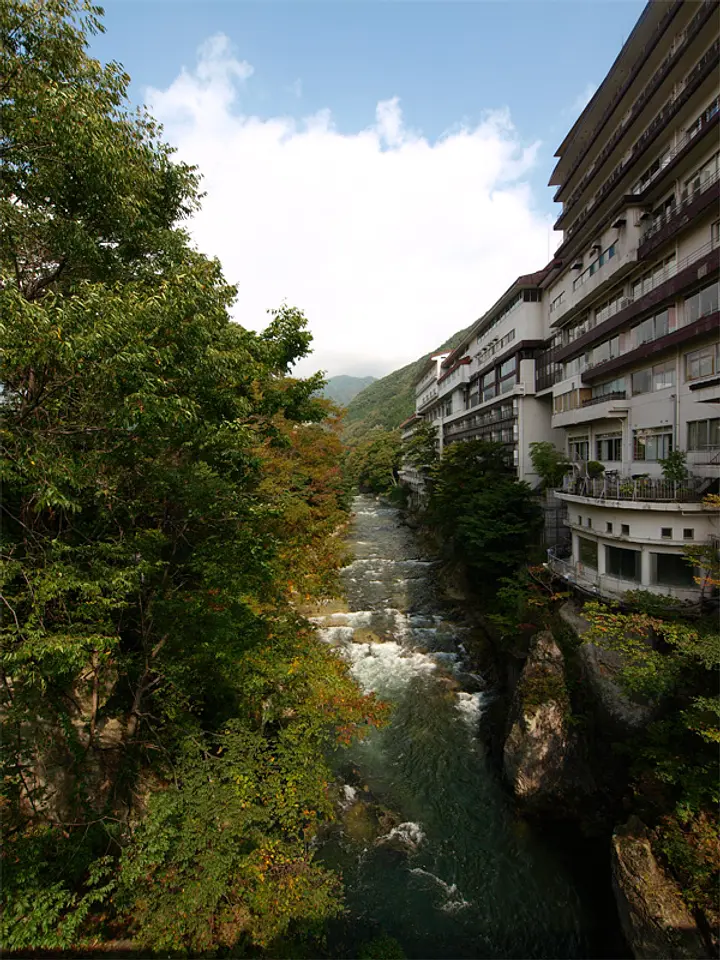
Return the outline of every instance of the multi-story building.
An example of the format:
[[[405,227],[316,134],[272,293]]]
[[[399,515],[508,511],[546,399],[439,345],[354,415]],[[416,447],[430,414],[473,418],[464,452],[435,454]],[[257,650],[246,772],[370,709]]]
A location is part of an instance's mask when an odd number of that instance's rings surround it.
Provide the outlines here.
[[[555,227],[564,231],[563,241],[541,284],[553,346],[552,427],[564,431],[566,452],[578,465],[561,496],[568,504],[573,547],[554,567],[574,581],[609,596],[635,587],[691,599],[699,590],[682,552],[689,543],[719,535],[717,513],[702,505],[702,495],[717,487],[720,458],[720,327],[718,274],[720,266],[720,169],[718,57],[720,20],[716,2],[651,0],[606,78],[558,150],[558,162],[550,181],[564,207]],[[662,460],[678,450],[686,451],[690,479],[678,485],[663,479]],[[587,478],[589,460],[603,464],[604,476],[592,480]]]

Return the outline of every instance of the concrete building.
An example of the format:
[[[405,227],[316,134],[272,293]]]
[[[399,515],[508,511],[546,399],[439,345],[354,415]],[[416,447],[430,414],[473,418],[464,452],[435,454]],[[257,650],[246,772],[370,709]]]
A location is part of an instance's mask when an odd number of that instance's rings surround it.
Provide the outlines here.
[[[564,208],[556,224],[565,237],[541,283],[552,345],[552,428],[564,431],[566,452],[577,465],[561,496],[567,502],[572,529],[572,549],[551,559],[556,570],[579,584],[606,596],[638,588],[691,600],[699,591],[682,553],[686,544],[719,536],[717,514],[700,503],[704,494],[716,489],[720,462],[720,327],[718,274],[720,265],[719,152],[720,87],[718,83],[719,25],[717,2],[652,2],[645,9],[608,75],[559,148],[551,181]],[[677,486],[664,480],[660,461],[676,450],[687,451],[688,481]],[[606,468],[602,479],[589,480],[587,462],[596,460]]]

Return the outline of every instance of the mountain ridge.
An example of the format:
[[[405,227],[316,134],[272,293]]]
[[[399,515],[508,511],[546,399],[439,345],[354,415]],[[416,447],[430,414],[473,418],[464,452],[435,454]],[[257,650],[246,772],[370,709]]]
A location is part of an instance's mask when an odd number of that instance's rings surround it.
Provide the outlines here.
[[[415,406],[414,386],[421,369],[430,357],[437,353],[455,349],[470,330],[470,326],[457,332],[436,349],[371,384],[363,390],[349,403],[345,415],[343,435],[345,442],[351,445],[361,442],[368,433],[377,427],[387,430],[395,429],[414,412]]]

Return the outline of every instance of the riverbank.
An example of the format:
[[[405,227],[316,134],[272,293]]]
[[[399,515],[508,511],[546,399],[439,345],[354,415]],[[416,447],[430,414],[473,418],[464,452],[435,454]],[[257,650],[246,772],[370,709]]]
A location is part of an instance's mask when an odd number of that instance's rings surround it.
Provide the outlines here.
[[[437,562],[394,508],[366,496],[355,500],[355,519],[348,544],[356,558],[342,573],[347,604],[315,618],[322,636],[350,662],[353,675],[365,691],[373,691],[395,705],[391,722],[339,758],[337,770],[347,788],[344,800],[353,827],[343,829],[318,853],[322,860],[343,870],[349,916],[329,929],[329,946],[334,956],[360,957],[369,938],[385,935],[394,937],[407,957],[427,958],[534,957],[627,957],[604,879],[600,882],[599,858],[591,847],[519,815],[486,739],[502,691],[491,669],[475,669],[479,662],[472,651],[481,643],[470,603],[443,598]],[[375,805],[366,818],[357,804]]]

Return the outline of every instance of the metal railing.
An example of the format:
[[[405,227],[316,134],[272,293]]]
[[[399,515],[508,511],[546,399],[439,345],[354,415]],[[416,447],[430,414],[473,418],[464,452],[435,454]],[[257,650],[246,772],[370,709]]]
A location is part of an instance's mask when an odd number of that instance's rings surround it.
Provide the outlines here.
[[[626,390],[609,392],[603,395],[599,395],[582,401],[581,407],[590,407],[607,401],[622,400],[626,399]]]
[[[690,502],[698,502],[702,499],[706,482],[705,478],[689,476],[685,481],[671,481],[663,478],[610,476],[590,477],[568,475],[564,478],[561,492],[595,499],[629,501]]]
[[[714,171],[701,185],[686,196],[681,198],[679,202],[673,205],[665,212],[654,219],[642,234],[640,238],[640,244],[644,243],[670,223],[676,218],[702,194],[718,181],[720,175],[720,171]]]

